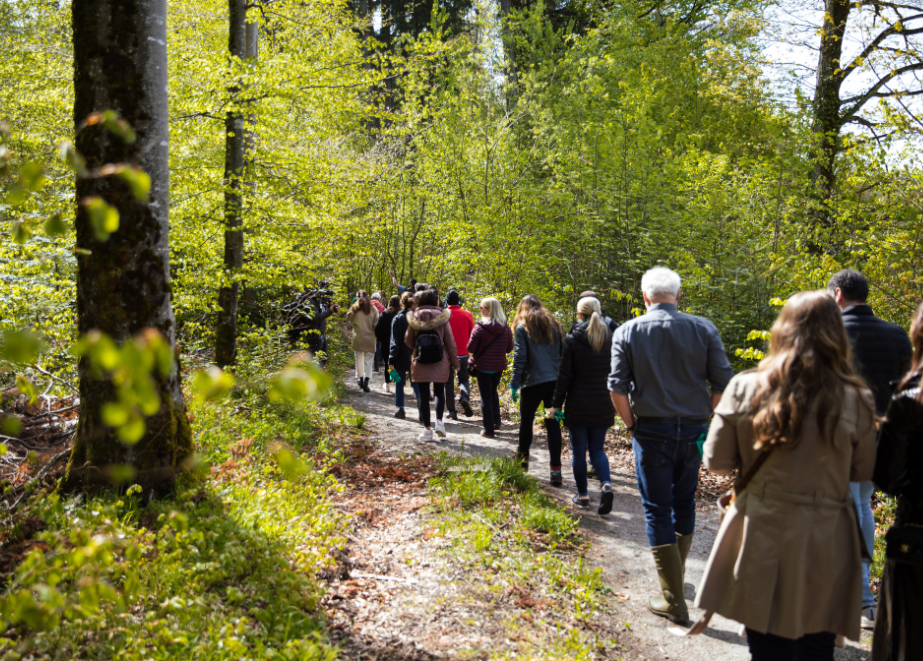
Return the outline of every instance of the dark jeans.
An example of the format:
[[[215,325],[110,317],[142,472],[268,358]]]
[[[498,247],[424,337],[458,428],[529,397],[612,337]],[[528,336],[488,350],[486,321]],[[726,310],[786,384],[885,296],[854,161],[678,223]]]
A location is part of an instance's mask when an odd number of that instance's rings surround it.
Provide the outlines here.
[[[528,457],[533,439],[533,425],[537,409],[542,402],[546,408],[551,408],[556,382],[551,381],[523,388],[520,392],[520,420],[518,454],[522,457]],[[545,418],[545,425],[547,433],[551,469],[560,470],[561,462],[562,433],[559,422],[553,418]]]
[[[431,427],[430,402],[430,383],[416,383],[418,402],[418,408],[421,422],[427,427]],[[445,408],[445,395],[443,383],[432,383],[433,393],[436,403],[436,420],[442,420]]]
[[[676,534],[686,535],[694,533],[695,517],[695,497],[701,460],[695,440],[708,431],[708,425],[677,425],[637,424],[633,434],[633,445],[637,480],[645,512],[647,536],[652,547],[676,543]]]
[[[408,381],[408,374],[403,372],[399,372],[400,381],[395,383],[395,406],[399,408],[404,408],[405,404],[404,388]],[[419,402],[419,394],[417,384],[413,383],[412,387],[414,394]]]
[[[454,387],[456,374],[457,373],[459,388],[459,401],[470,401],[470,394],[468,356],[459,356],[460,368],[457,372],[450,364],[450,374],[448,382],[446,384],[446,391],[447,407],[450,412],[456,412],[455,397],[455,391]]]
[[[589,450],[590,460],[602,484],[610,482],[610,475],[608,459],[604,451],[604,442],[608,427],[568,427],[572,451],[572,464],[574,476],[578,492],[582,496],[588,494],[588,489],[586,455]]]
[[[491,373],[477,372],[477,381],[482,401],[482,408],[483,424],[485,432],[489,435],[493,435],[495,427],[500,425],[501,416],[498,392],[498,388],[502,378],[502,372]]]
[[[824,632],[805,635],[796,640],[788,639],[772,634],[759,633],[747,628],[747,639],[752,661],[834,661],[835,634]]]

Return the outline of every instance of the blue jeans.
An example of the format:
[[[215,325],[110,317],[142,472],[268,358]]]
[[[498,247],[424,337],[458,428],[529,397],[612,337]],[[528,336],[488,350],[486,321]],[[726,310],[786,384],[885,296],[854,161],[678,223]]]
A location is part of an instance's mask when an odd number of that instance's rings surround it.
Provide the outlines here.
[[[399,372],[400,380],[399,382],[394,383],[395,389],[395,406],[399,408],[404,408],[405,404],[404,387],[408,380],[408,374],[403,372]],[[411,384],[415,396],[419,401],[419,391],[416,383]]]
[[[701,460],[695,440],[708,431],[708,425],[666,425],[638,424],[633,433],[633,444],[637,481],[645,512],[646,530],[651,547],[676,543],[676,534],[686,535],[694,533],[695,521],[695,497]]]
[[[573,472],[579,495],[583,496],[588,495],[588,490],[586,456],[588,449],[590,454],[590,460],[602,484],[610,483],[610,475],[608,459],[603,448],[606,434],[608,427],[568,427],[571,444]]]
[[[871,499],[874,489],[873,483],[869,481],[860,483],[850,482],[850,491],[858,510],[860,528],[867,548],[870,554],[874,554],[875,521],[871,506]],[[870,580],[870,563],[863,560],[862,567],[863,590],[862,599],[863,608],[875,607],[876,603],[869,584]]]

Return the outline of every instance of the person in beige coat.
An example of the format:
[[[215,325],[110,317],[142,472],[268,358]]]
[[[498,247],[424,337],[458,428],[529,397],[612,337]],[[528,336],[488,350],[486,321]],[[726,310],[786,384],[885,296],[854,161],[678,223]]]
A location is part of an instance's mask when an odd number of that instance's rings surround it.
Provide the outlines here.
[[[372,371],[372,364],[376,349],[376,341],[375,330],[379,315],[377,310],[372,306],[371,301],[366,291],[360,290],[357,294],[357,299],[346,315],[346,320],[351,324],[354,334],[352,342],[352,347],[355,353],[357,383],[364,392],[370,392],[368,384]]]
[[[859,620],[855,615],[861,607],[861,543],[855,506],[848,482],[870,480],[874,466],[876,428],[873,396],[851,367],[849,342],[837,305],[826,292],[802,292],[789,299],[772,329],[770,354],[757,369],[734,376],[722,396],[704,446],[704,463],[710,471],[725,475],[738,468],[744,475],[764,452],[769,452],[764,462],[727,509],[694,603],[707,611],[704,623],[715,612],[745,625],[753,661],[832,659],[836,634],[859,640]]]

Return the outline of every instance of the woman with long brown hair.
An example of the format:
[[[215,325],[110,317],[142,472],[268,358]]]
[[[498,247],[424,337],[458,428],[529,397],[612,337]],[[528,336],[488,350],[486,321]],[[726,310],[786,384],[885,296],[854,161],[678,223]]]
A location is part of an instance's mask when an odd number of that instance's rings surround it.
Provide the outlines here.
[[[373,359],[376,349],[376,341],[375,330],[379,315],[377,310],[372,306],[371,301],[366,291],[361,290],[357,292],[356,299],[346,315],[346,320],[351,324],[354,334],[352,346],[355,353],[357,382],[361,390],[365,392],[370,392],[368,383],[371,376]]]
[[[923,539],[923,391],[920,386],[923,373],[923,303],[913,315],[910,334],[913,350],[912,367],[893,397],[879,435],[876,464],[873,480],[879,490],[897,498],[897,509],[894,523],[886,535],[886,562],[881,582],[880,597],[875,621],[872,661],[915,661],[923,658]]]
[[[874,465],[875,437],[874,396],[852,369],[849,341],[836,302],[825,292],[800,292],[789,299],[772,328],[769,354],[756,369],[735,376],[724,391],[704,447],[704,463],[710,471],[725,475],[736,469],[750,480],[739,488],[722,522],[697,595],[696,606],[717,613],[744,624],[753,661],[816,660],[832,661],[836,635],[859,641],[861,598],[861,543],[855,506],[848,483],[870,479]]]
[[[545,308],[535,295],[527,295],[521,300],[513,320],[514,338],[514,352],[511,382],[512,397],[514,402],[520,401],[519,441],[516,457],[528,471],[530,451],[533,439],[533,425],[538,406],[543,403],[546,409],[551,408],[561,357],[564,335],[562,326],[552,313]],[[547,417],[545,421],[550,459],[551,483],[556,486],[562,484],[561,459],[562,436],[559,420]]]

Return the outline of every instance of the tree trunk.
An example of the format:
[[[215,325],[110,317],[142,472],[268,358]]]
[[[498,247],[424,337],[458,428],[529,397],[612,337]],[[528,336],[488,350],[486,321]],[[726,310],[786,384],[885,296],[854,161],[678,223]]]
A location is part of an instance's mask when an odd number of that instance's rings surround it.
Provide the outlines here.
[[[499,0],[502,17],[501,33],[506,61],[505,71],[507,80],[506,98],[507,102],[507,112],[511,112],[516,106],[518,95],[518,72],[516,59],[515,42],[510,17],[512,9],[511,0]]]
[[[824,201],[832,197],[836,184],[835,161],[839,148],[839,135],[842,128],[840,91],[844,76],[841,60],[844,36],[851,7],[850,0],[825,0],[825,17],[819,54],[815,95],[813,105],[813,123],[812,130],[815,142],[815,161],[812,173],[812,182]]]
[[[219,311],[216,332],[215,362],[222,368],[235,363],[236,356],[236,343],[239,302],[240,282],[236,279],[243,265],[244,249],[244,236],[242,230],[242,183],[244,167],[245,135],[245,115],[238,109],[230,109],[226,114],[225,207],[225,226],[224,273],[226,278],[235,278],[233,282],[222,287],[219,293]],[[230,27],[229,32],[229,50],[232,59],[244,60],[246,56],[246,0],[229,0]],[[236,85],[229,90],[233,102],[240,89]]]
[[[77,205],[76,219],[78,332],[82,335],[98,329],[120,344],[148,328],[157,329],[175,349],[175,323],[171,302],[168,232],[168,140],[166,0],[72,0],[76,144],[91,171],[111,163],[135,163],[152,179],[148,203],[138,201],[125,183],[114,176],[77,178],[76,199],[97,195],[119,211],[119,229],[102,242],[96,239],[85,205]],[[68,489],[111,484],[112,468],[129,465],[136,471],[133,482],[160,492],[170,489],[184,461],[192,454],[193,445],[181,389],[179,366],[167,378],[153,372],[161,403],[160,411],[146,419],[146,433],[136,445],[125,445],[101,419],[102,405],[117,398],[110,380],[91,374],[86,356],[79,361],[80,420],[64,486]],[[91,113],[113,109],[134,128],[137,138],[131,145],[97,124],[80,129],[81,124]]]

